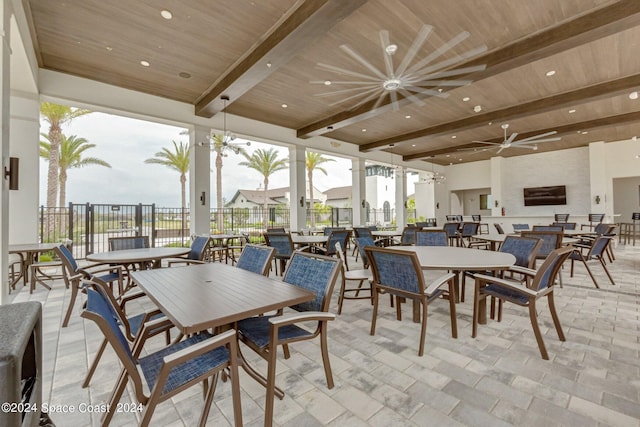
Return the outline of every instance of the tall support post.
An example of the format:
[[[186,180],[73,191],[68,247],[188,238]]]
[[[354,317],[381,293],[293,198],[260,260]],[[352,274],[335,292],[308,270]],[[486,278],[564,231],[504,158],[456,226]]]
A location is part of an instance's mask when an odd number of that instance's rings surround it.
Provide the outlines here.
[[[289,148],[290,195],[290,230],[299,230],[306,227],[306,214],[307,210],[306,187],[306,151],[304,147],[295,146]]]
[[[366,186],[365,163],[364,159],[356,158],[352,160],[352,217],[353,225],[366,225]]]
[[[208,142],[209,129],[201,126],[196,126],[189,132],[190,157],[189,180],[190,226],[190,234],[210,234],[210,229],[211,183],[211,153],[209,145],[203,143]]]
[[[397,167],[395,174],[395,203],[396,221],[396,225],[400,230],[405,226],[407,218],[406,197],[407,191],[406,168],[402,167]]]
[[[0,106],[0,145],[2,172],[2,182],[0,200],[0,305],[8,303],[9,284],[8,279],[8,252],[9,230],[9,181],[4,176],[5,168],[9,169],[10,145],[10,36],[11,1],[3,1],[0,7],[0,34],[2,38],[0,45],[0,93],[1,97]]]

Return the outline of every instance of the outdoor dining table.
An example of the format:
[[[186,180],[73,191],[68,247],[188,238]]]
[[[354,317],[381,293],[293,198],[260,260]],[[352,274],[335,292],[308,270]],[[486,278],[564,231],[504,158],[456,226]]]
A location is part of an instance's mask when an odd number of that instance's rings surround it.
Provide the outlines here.
[[[472,240],[482,241],[490,243],[490,250],[496,251],[498,248],[504,241],[508,235],[506,234],[480,234],[472,236]],[[572,237],[563,237],[562,244],[566,245],[579,242],[580,240],[576,238]],[[510,234],[513,236],[517,236],[519,234]]]
[[[454,288],[459,295],[459,275],[462,271],[474,271],[503,270],[507,269],[515,264],[516,260],[514,255],[507,253],[459,247],[425,246],[398,246],[392,248],[396,250],[416,252],[421,268],[427,270],[451,270],[455,275],[455,284]],[[486,323],[486,304],[481,303],[479,307],[479,323],[483,324]],[[419,319],[419,309],[414,303],[414,320]],[[454,295],[456,302],[459,302],[459,296]]]
[[[301,235],[291,234],[291,238],[293,243],[297,245],[312,245],[325,244],[330,236],[318,235]]]
[[[12,244],[8,245],[8,253],[13,254],[18,254],[21,259],[20,272],[10,285],[10,287],[14,288],[16,283],[22,278],[25,286],[29,279],[29,268],[35,261],[40,253],[51,251],[56,247],[60,245],[59,243],[28,243],[26,244]]]
[[[244,238],[244,236],[240,234],[220,233],[210,234],[209,237],[213,243],[211,247],[212,254],[212,260],[215,260],[215,253],[220,253],[220,260],[222,260],[222,254],[225,258],[225,262],[228,262],[228,260],[232,254],[230,252],[229,242],[238,239]]]
[[[190,253],[190,248],[180,247],[153,247],[151,248],[143,248],[123,250],[95,253],[86,255],[86,259],[89,261],[107,264],[122,264],[127,265],[139,263],[153,262],[153,268],[160,267],[162,259],[182,256]]]
[[[184,335],[191,334],[232,324],[237,321],[267,312],[313,300],[316,294],[308,290],[222,263],[209,263],[183,268],[171,268],[154,270],[136,271],[131,274],[132,278],[137,284]],[[283,392],[276,388],[276,393],[279,397],[283,396]],[[265,419],[265,425],[271,425],[272,420]],[[273,407],[273,401],[266,403],[266,407]],[[244,368],[247,362],[240,357]],[[275,371],[268,374],[275,376]]]

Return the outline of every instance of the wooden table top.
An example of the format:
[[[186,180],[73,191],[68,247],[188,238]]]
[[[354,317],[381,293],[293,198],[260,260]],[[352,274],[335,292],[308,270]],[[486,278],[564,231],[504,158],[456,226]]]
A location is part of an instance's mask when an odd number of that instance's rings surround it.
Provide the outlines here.
[[[262,313],[312,300],[316,295],[312,292],[295,286],[222,263],[208,263],[206,264],[131,272],[131,276],[134,281],[180,330],[184,335],[228,324]]]
[[[11,253],[34,252],[44,252],[52,250],[60,245],[60,243],[29,243],[25,244],[12,244],[8,245],[8,252]]]
[[[400,246],[391,248],[396,250],[417,252],[420,264],[423,269],[469,270],[469,271],[478,270],[505,269],[515,264],[516,258],[512,254],[492,251],[480,250],[471,248],[453,247],[417,246]]]
[[[116,264],[127,264],[141,262],[158,260],[163,258],[178,257],[189,253],[191,248],[177,247],[162,247],[158,248],[143,248],[104,252],[96,253],[87,255],[86,259],[93,262]]]

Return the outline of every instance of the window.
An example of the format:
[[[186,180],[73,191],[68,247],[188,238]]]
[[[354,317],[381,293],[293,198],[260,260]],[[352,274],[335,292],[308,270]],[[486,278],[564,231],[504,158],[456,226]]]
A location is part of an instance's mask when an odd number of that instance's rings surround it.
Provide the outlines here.
[[[391,220],[391,216],[390,203],[387,201],[386,200],[383,204],[383,211],[384,221],[386,222],[390,222]]]
[[[492,198],[490,194],[480,194],[479,201],[480,204],[479,207],[480,210],[486,210],[491,209],[491,198]]]

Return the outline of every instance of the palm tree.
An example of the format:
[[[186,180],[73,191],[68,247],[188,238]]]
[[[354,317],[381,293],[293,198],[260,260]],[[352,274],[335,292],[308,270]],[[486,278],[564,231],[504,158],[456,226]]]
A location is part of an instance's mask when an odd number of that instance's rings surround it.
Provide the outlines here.
[[[157,164],[169,167],[171,169],[180,173],[182,213],[182,228],[184,229],[186,225],[186,176],[189,170],[190,163],[189,160],[189,153],[190,151],[189,144],[181,142],[179,144],[174,141],[172,141],[174,148],[174,152],[167,148],[162,148],[162,151],[155,153],[155,157],[144,160],[147,164]]]
[[[49,123],[49,129],[47,134],[47,138],[50,144],[48,173],[47,182],[47,207],[51,208],[56,206],[56,200],[58,193],[59,175],[60,146],[62,139],[62,125],[69,122],[74,118],[91,113],[91,111],[86,109],[78,109],[46,102],[42,102],[40,108],[40,113],[43,119]]]
[[[90,165],[98,165],[111,168],[111,165],[104,160],[93,157],[87,157],[83,158],[82,155],[88,150],[95,147],[95,144],[91,144],[84,138],[73,135],[67,136],[61,133],[61,138],[59,158],[59,206],[64,208],[66,201],[66,192],[67,170],[71,168],[78,168]],[[51,157],[50,153],[51,147],[50,141],[40,141],[40,156],[48,161]],[[48,135],[43,133],[40,135],[48,140]]]
[[[246,166],[257,171],[263,175],[264,179],[264,195],[263,218],[263,224],[265,231],[267,227],[268,213],[268,200],[267,196],[269,180],[269,176],[278,171],[287,169],[287,159],[278,159],[278,151],[273,148],[268,149],[258,149],[249,156],[248,154],[244,153],[243,154],[247,160],[239,163],[239,165]]]
[[[314,206],[314,198],[313,175],[314,170],[317,170],[327,175],[327,171],[320,165],[328,162],[335,161],[334,159],[323,157],[321,153],[306,151],[306,168],[308,177],[309,187],[309,192],[312,210]],[[315,214],[316,213],[312,212],[311,217],[311,228],[315,227]]]

